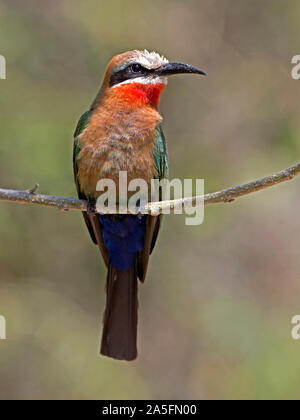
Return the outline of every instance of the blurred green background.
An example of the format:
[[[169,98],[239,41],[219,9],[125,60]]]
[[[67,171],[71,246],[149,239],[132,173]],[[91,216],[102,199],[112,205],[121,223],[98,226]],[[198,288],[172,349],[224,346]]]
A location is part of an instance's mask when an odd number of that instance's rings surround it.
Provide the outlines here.
[[[239,200],[232,205],[206,206],[204,224],[197,227],[185,227],[184,216],[166,216],[157,246],[153,254],[147,280],[140,290],[139,335],[139,359],[131,364],[100,357],[98,353],[105,296],[104,289],[105,271],[97,248],[91,243],[80,213],[64,213],[51,209],[0,203],[0,313],[7,319],[7,340],[0,341],[0,398],[33,399],[75,398],[86,399],[227,399],[300,398],[300,343],[291,339],[291,317],[300,313],[300,194],[300,179],[296,180]],[[183,61],[203,68],[210,75],[206,78],[182,76],[171,78],[161,104],[165,133],[168,141],[171,178],[205,178],[206,193],[264,176],[288,166],[300,159],[300,83],[291,78],[291,57],[300,53],[300,1],[177,0],[77,1],[0,0],[0,53],[7,59],[7,80],[0,80],[1,131],[0,150],[0,188],[26,189],[38,182],[42,193],[76,197],[72,171],[72,135],[79,116],[89,107],[99,87],[106,64],[114,54],[131,49],[156,50],[174,61]]]

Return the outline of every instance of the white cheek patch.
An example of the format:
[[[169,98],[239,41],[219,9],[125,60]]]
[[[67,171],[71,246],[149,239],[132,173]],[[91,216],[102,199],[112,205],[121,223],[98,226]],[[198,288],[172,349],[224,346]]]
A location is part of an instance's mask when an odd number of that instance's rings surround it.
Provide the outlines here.
[[[112,86],[112,88],[115,88],[120,86],[123,85],[135,83],[145,84],[163,84],[167,85],[168,80],[167,77],[151,76],[146,76],[144,77],[140,77],[129,79]]]

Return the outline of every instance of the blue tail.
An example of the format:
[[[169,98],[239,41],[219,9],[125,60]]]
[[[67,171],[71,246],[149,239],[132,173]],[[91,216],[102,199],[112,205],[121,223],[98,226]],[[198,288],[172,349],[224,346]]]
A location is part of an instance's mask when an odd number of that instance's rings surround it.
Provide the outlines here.
[[[137,338],[138,306],[138,292],[137,269],[136,261],[138,252],[143,250],[146,227],[146,216],[139,217],[134,215],[101,215],[99,218],[103,240],[104,244],[108,251],[109,259],[106,289],[107,293],[106,306],[103,323],[103,329],[101,345],[101,354],[117,359],[130,361],[136,359],[137,355],[137,348],[136,344]]]
[[[104,243],[108,251],[111,265],[118,270],[126,270],[130,268],[134,265],[138,252],[142,250],[144,245],[145,227],[146,217],[144,216],[139,217],[134,215],[103,215],[99,216],[102,227],[102,232]]]

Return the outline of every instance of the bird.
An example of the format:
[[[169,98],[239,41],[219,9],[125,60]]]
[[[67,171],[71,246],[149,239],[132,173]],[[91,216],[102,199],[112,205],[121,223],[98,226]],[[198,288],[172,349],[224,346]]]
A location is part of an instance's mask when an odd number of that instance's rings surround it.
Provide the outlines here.
[[[117,360],[132,361],[137,358],[138,288],[138,278],[142,284],[145,280],[149,259],[156,242],[161,222],[161,216],[134,214],[103,214],[95,212],[95,203],[100,194],[96,187],[99,180],[110,179],[118,186],[120,171],[127,171],[128,182],[134,179],[144,179],[149,186],[152,179],[160,180],[168,177],[168,157],[166,141],[162,129],[162,117],[158,109],[161,94],[167,85],[169,76],[177,74],[194,74],[205,75],[206,73],[196,67],[178,62],[171,62],[158,53],[145,50],[132,50],[114,56],[107,66],[101,87],[90,107],[80,118],[74,133],[73,168],[78,197],[88,202],[88,211],[82,213],[92,240],[99,248],[107,268],[106,289],[106,305],[103,318],[103,327],[100,354]]]

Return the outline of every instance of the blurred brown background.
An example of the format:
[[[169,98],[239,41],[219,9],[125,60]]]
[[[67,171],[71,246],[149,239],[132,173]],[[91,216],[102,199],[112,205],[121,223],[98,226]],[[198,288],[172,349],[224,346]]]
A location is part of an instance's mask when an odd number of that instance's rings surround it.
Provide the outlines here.
[[[109,360],[98,355],[102,316],[105,300],[104,287],[105,271],[97,249],[92,245],[80,214],[76,212],[65,214],[49,209],[0,203],[0,313],[7,319],[7,341],[0,341],[0,398],[161,399],[300,398],[300,343],[291,339],[291,317],[300,313],[300,195],[300,178],[292,182],[239,200],[232,204],[205,207],[205,223],[198,227],[185,227],[184,216],[166,216],[145,285],[140,287],[139,360],[130,364]],[[291,57],[300,53],[300,1],[177,0],[77,1],[0,0],[0,53],[7,58],[7,80],[0,80],[1,131],[0,152],[0,188],[26,189],[39,182],[40,192],[75,197],[72,170],[72,135],[79,116],[89,107],[99,87],[106,64],[114,54],[131,49],[156,50],[172,60],[190,63],[208,71],[208,78],[180,76],[171,79],[161,104],[169,150],[171,177],[205,179],[206,193],[258,178],[284,168],[300,159],[300,83],[291,78]]]

